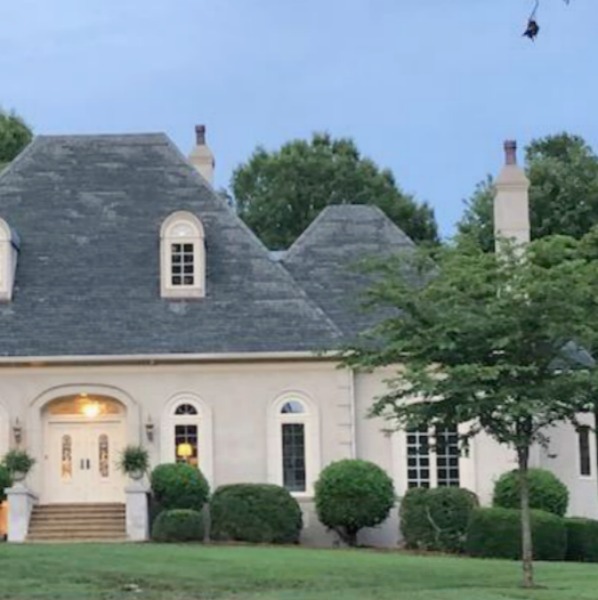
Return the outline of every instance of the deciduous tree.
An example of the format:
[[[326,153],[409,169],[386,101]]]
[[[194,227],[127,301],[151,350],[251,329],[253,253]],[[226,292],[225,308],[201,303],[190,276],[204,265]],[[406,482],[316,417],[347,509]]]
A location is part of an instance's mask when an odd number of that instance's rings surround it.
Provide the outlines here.
[[[0,169],[15,158],[19,153],[32,139],[32,132],[23,119],[14,113],[8,113],[0,110]]]

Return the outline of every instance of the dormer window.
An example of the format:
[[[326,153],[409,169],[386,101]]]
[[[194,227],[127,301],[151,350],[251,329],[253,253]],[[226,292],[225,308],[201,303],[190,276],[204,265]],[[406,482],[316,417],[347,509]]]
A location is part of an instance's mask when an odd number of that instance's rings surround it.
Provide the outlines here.
[[[173,298],[200,298],[205,296],[205,253],[204,230],[200,220],[192,214],[187,212],[176,212],[168,217],[162,226],[161,233],[161,296]]]
[[[12,299],[14,283],[18,254],[20,245],[18,237],[5,221],[0,218],[0,301],[9,301]]]

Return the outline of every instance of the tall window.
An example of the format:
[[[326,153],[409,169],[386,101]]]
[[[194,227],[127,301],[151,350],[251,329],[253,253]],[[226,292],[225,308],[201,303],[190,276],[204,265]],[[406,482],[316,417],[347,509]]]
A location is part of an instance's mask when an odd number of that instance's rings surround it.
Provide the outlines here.
[[[407,474],[407,484],[409,488],[416,487],[458,487],[460,483],[460,476],[459,465],[460,453],[457,427],[437,428],[433,431],[425,427],[406,432]]]
[[[188,403],[182,403],[176,407],[175,412],[174,439],[175,461],[189,464],[199,467],[198,434],[199,425],[197,408],[193,405]]]
[[[185,212],[176,212],[166,219],[162,226],[161,233],[161,297],[184,298],[199,298],[205,296],[205,254],[204,231],[202,224],[193,214]]]
[[[312,485],[319,468],[319,455],[317,433],[317,415],[314,407],[301,397],[287,397],[273,404],[274,410],[271,414],[270,420],[269,447],[268,451],[269,481],[281,485],[294,494],[312,494]]]
[[[0,301],[10,301],[12,298],[17,261],[20,247],[19,237],[1,217],[0,219]]]
[[[578,430],[579,454],[580,476],[591,476],[591,464],[590,441],[590,428],[586,426],[582,426]]]

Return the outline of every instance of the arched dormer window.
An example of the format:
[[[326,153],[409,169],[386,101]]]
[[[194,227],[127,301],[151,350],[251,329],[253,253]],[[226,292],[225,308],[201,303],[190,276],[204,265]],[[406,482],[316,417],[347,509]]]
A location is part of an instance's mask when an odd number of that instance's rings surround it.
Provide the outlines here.
[[[205,275],[206,271],[204,230],[201,221],[189,212],[180,211],[172,214],[164,222],[161,229],[161,296],[167,298],[201,298],[205,296]]]
[[[14,231],[8,225],[4,220],[0,218],[0,301],[9,301],[12,299],[17,260],[20,245],[18,237]]]

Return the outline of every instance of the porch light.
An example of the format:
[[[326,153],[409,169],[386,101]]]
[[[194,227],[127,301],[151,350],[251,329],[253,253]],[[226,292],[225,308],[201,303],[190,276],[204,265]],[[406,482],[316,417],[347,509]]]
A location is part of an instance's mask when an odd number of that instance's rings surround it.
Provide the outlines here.
[[[13,426],[13,434],[16,445],[19,446],[22,440],[22,436],[23,430],[22,426],[18,417],[17,417]]]
[[[177,446],[177,456],[184,459],[186,462],[193,454],[193,449],[191,444],[187,443],[182,443]]]
[[[83,414],[88,418],[92,419],[96,417],[100,414],[100,406],[98,402],[89,402],[83,405],[82,410]]]
[[[155,427],[150,415],[149,414],[147,420],[145,424],[145,428],[146,434],[148,441],[152,442],[154,438],[154,431]]]

